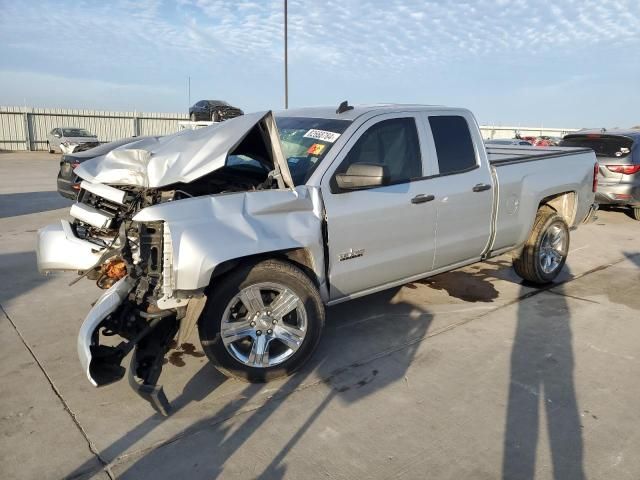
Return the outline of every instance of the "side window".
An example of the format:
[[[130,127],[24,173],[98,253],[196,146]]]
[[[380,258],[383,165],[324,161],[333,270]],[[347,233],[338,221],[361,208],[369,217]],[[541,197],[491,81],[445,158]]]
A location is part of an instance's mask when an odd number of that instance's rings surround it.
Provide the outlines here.
[[[422,165],[417,131],[414,118],[399,118],[381,121],[370,127],[357,141],[345,158],[336,173],[345,173],[350,165],[356,163],[369,163],[386,165],[389,171],[391,183],[405,182],[422,176]]]
[[[429,123],[433,136],[437,154],[440,174],[450,174],[469,170],[477,166],[476,158],[472,140],[467,122],[463,116],[429,116]]]

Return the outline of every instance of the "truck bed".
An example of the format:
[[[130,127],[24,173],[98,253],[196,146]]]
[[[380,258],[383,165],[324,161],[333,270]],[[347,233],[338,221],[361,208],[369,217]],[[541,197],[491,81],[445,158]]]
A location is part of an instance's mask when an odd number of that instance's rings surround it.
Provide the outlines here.
[[[487,154],[490,164],[497,167],[503,165],[534,161],[536,160],[577,154],[591,152],[591,149],[585,148],[557,147],[547,147],[507,146],[494,145],[486,147]]]
[[[491,146],[486,148],[488,159],[494,174],[498,192],[496,210],[496,230],[493,250],[498,251],[522,244],[530,232],[539,203],[543,199],[567,192],[573,194],[568,201],[573,202],[567,209],[571,212],[566,220],[570,227],[578,226],[587,215],[592,202],[594,165],[596,160],[593,150],[582,148],[552,147]]]

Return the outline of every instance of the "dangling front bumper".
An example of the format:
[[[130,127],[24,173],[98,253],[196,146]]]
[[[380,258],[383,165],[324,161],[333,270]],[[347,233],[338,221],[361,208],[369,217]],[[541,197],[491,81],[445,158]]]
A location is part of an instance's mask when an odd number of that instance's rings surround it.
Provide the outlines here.
[[[104,248],[85,240],[79,238],[75,235],[69,221],[61,220],[59,224],[48,225],[38,231],[36,252],[38,269],[41,273],[60,270],[75,271],[85,271],[95,266],[100,259]]]
[[[128,276],[116,283],[99,298],[87,316],[80,329],[77,341],[77,346],[80,362],[90,382],[97,387],[118,381],[124,377],[127,369],[121,365],[124,358],[133,350],[132,360],[129,369],[129,382],[138,395],[147,400],[158,413],[167,416],[170,411],[170,405],[161,386],[157,384],[162,368],[163,359],[177,332],[179,324],[174,310],[159,310],[153,313],[142,311],[128,298],[136,285],[136,281]],[[117,335],[124,340],[115,346],[100,345],[101,335]]]
[[[96,342],[100,325],[110,314],[114,313],[125,300],[136,283],[128,276],[116,282],[113,286],[103,293],[89,312],[80,329],[77,341],[77,348],[79,357],[83,370],[86,374],[89,381],[95,386],[101,386],[118,379],[108,379],[105,375],[101,375],[95,364],[92,365],[93,356],[92,347],[97,347]],[[124,368],[121,374],[124,375]]]

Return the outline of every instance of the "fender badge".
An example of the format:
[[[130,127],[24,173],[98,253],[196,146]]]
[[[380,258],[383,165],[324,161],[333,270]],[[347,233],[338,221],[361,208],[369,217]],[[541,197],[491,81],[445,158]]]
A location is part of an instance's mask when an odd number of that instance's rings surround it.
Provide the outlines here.
[[[353,249],[348,250],[350,251],[340,254],[339,255],[339,261],[343,261],[361,257],[363,256],[365,251],[364,249],[359,249],[355,250]]]

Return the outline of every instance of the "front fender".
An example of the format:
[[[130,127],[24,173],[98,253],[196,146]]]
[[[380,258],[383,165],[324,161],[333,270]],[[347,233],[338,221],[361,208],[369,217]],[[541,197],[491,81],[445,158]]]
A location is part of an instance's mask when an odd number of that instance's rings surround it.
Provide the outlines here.
[[[324,278],[324,255],[321,229],[322,210],[319,192],[304,186],[293,189],[277,189],[197,197],[159,204],[141,210],[133,219],[140,222],[165,221],[171,236],[172,252],[172,272],[175,290],[196,290],[208,286],[215,267],[226,261],[263,253],[299,248],[306,248],[310,253],[314,272],[322,285]]]
[[[118,281],[110,288],[102,294],[88,314],[80,328],[77,341],[77,349],[81,365],[88,379],[94,386],[98,386],[104,383],[97,379],[93,374],[91,366],[92,358],[91,347],[95,338],[94,334],[102,322],[109,314],[113,313],[126,298],[136,283],[131,278],[127,276]]]

